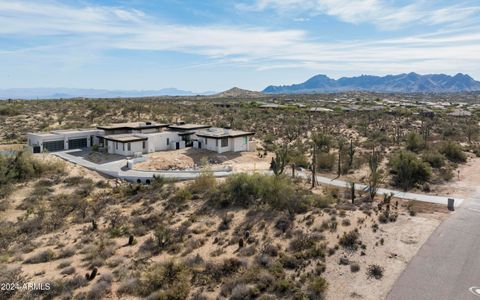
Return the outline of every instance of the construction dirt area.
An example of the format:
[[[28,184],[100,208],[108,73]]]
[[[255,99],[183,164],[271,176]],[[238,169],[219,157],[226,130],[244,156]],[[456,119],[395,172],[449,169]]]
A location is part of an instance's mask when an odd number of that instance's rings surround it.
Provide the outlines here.
[[[184,149],[158,152],[145,155],[147,157],[147,161],[135,164],[133,169],[138,170],[181,170],[198,168],[208,163],[212,168],[230,166],[235,171],[250,171],[269,170],[272,157],[272,154],[260,157],[258,152],[234,152],[218,153],[201,149],[186,148]]]

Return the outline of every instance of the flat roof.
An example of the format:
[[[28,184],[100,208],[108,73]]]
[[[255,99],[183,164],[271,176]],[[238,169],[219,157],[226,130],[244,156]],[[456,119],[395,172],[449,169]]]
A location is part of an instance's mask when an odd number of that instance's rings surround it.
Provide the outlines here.
[[[116,134],[118,135],[113,135],[105,136],[104,139],[122,143],[131,142],[148,140],[148,138],[146,137],[136,135],[132,134]]]
[[[60,135],[49,132],[38,132],[32,133],[34,132],[30,132],[26,134],[37,136],[44,137],[58,137],[63,139],[64,138],[60,136]]]
[[[189,123],[187,124],[173,124],[168,126],[168,128],[175,130],[192,130],[199,129],[210,128],[211,126],[212,125],[195,124]]]
[[[208,129],[199,131],[196,135],[200,137],[217,138],[237,137],[254,135],[256,133],[252,132],[248,132],[239,130],[226,129],[222,128],[210,128]]]
[[[128,122],[124,123],[117,123],[105,125],[97,126],[98,129],[110,130],[119,129],[141,129],[156,128],[167,127],[168,125],[169,124],[164,124],[152,122]]]
[[[94,128],[83,128],[81,129],[62,129],[50,131],[55,134],[63,134],[76,133],[93,132],[97,132],[101,130]]]

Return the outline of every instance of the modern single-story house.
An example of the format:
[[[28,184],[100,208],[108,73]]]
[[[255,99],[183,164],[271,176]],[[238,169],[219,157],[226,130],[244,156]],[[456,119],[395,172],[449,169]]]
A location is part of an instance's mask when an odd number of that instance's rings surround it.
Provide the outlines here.
[[[213,128],[209,125],[195,124],[162,124],[151,122],[131,122],[98,126],[96,129],[64,130],[58,130],[47,133],[27,133],[28,144],[34,153],[49,152],[92,147],[96,144],[99,149],[105,149],[108,153],[126,156],[133,156],[172,149],[179,149],[187,147],[203,148],[220,153],[228,151],[238,152],[243,151],[253,151],[249,138],[255,133],[221,128]]]
[[[27,143],[31,148],[33,153],[50,152],[73,149],[90,147],[98,143],[98,136],[102,135],[102,131],[97,129],[79,129],[73,130],[57,130],[46,133],[42,132],[38,133],[27,133]]]
[[[235,152],[252,151],[250,145],[250,137],[255,134],[252,132],[247,132],[243,131],[220,128],[211,128],[203,130],[197,132],[196,135],[198,139],[193,146],[197,148],[201,148],[205,149],[219,153],[228,152],[230,151]]]

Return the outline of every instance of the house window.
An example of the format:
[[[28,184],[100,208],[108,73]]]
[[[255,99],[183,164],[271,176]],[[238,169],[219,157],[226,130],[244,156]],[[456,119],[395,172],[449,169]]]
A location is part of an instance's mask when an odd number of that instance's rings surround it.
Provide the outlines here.
[[[131,151],[131,143],[129,143],[127,144],[128,150],[129,151]]]
[[[118,149],[118,142],[115,142],[115,147],[117,151]]]
[[[145,149],[146,147],[146,143],[144,140],[142,143],[142,148]]]
[[[125,143],[122,143],[122,150],[125,151]]]
[[[208,140],[209,139],[205,138],[205,145],[208,145]]]
[[[218,139],[214,140],[216,141],[216,147],[218,147]]]
[[[245,135],[244,139],[243,144],[246,145],[248,140],[248,139]]]
[[[167,147],[170,143],[170,141],[168,137],[166,141]]]
[[[221,141],[221,145],[222,149],[224,147],[228,147],[228,138],[222,138]]]

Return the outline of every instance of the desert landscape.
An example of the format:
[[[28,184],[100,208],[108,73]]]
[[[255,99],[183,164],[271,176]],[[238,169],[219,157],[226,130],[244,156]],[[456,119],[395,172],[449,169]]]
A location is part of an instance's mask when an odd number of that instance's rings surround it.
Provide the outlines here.
[[[479,300],[480,294],[480,0],[421,1],[417,0],[214,0],[192,1],[164,0],[0,0],[0,300],[277,300]]]
[[[374,299],[386,298],[392,286],[417,252],[441,223],[452,214],[445,205],[399,199],[370,190],[352,192],[351,186],[312,185],[310,174],[313,160],[317,176],[365,184],[376,189],[383,187],[435,195],[452,195],[466,199],[474,194],[479,164],[477,132],[449,135],[447,130],[452,122],[462,126],[479,126],[469,119],[449,117],[440,111],[433,119],[409,112],[402,118],[391,112],[405,109],[393,105],[389,110],[357,112],[354,118],[345,118],[350,112],[335,111],[311,114],[307,107],[319,104],[304,98],[307,108],[263,109],[244,100],[229,108],[214,106],[223,99],[207,97],[187,104],[161,99],[99,100],[67,100],[60,106],[51,106],[51,101],[11,101],[3,104],[11,113],[2,117],[2,168],[3,179],[0,217],[2,224],[2,281],[38,282],[52,284],[48,291],[12,291],[7,297],[17,299],[55,298],[94,299],[154,298],[167,299],[275,299],[279,298]],[[131,183],[104,175],[56,157],[55,153],[30,154],[22,145],[24,134],[30,127],[45,130],[92,127],[99,122],[95,115],[100,105],[112,106],[121,105],[123,110],[106,110],[112,120],[142,119],[169,120],[187,119],[192,122],[232,125],[231,115],[244,115],[232,124],[238,128],[256,132],[257,151],[217,153],[205,150],[189,148],[146,154],[146,161],[134,164],[134,170],[203,170],[197,179],[179,182],[158,178],[148,185]],[[93,151],[87,157],[89,161],[104,164],[122,157]],[[235,175],[217,179],[212,176],[212,169],[233,166]],[[63,122],[50,122],[46,128],[36,121],[44,118]],[[29,128],[18,126],[20,120],[30,120]],[[406,166],[412,169],[405,176],[397,172]],[[372,95],[360,101],[369,105]],[[41,115],[40,111],[49,111],[48,117]]]

